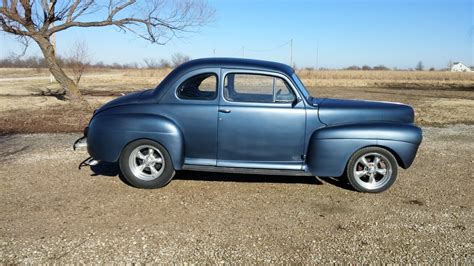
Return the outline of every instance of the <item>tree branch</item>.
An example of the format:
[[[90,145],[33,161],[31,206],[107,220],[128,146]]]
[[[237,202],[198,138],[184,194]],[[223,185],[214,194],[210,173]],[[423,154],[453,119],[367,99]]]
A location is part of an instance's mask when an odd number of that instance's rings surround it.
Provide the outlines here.
[[[25,26],[27,27],[33,25],[32,15],[31,6],[29,0],[20,0],[20,2],[24,10],[24,16],[26,24]]]
[[[10,23],[0,16],[0,26],[2,30],[2,31],[16,35],[21,36],[29,36],[33,35],[29,32],[24,30],[21,30],[19,26],[15,26]]]
[[[184,0],[178,3],[172,2],[175,6],[171,8],[164,5],[165,2],[161,0],[150,0],[141,5],[135,6],[138,4],[136,0],[123,0],[119,1],[109,0],[107,8],[107,16],[105,19],[96,21],[75,21],[79,17],[89,8],[93,1],[86,2],[82,8],[77,0],[70,6],[66,21],[62,24],[50,28],[45,32],[49,36],[54,33],[73,27],[92,27],[115,26],[123,30],[132,32],[138,36],[153,43],[164,44],[179,32],[184,32],[193,27],[200,26],[209,20],[213,15],[213,10],[203,3],[198,0]],[[132,8],[133,5],[137,8],[131,10],[141,11],[141,14],[129,14],[125,17],[117,18],[121,11],[128,8]],[[160,42],[159,38],[166,38],[166,42]]]
[[[122,10],[127,7],[131,5],[135,4],[136,0],[130,0],[125,3],[112,9],[112,1],[110,1],[109,7],[109,11],[108,20],[112,20],[115,15]]]
[[[75,1],[71,7],[70,6],[69,11],[67,17],[67,22],[68,22],[72,21],[73,15],[77,8],[81,2],[81,0],[75,0]]]
[[[21,17],[18,13],[16,6],[11,6],[8,10],[8,6],[0,7],[0,26],[3,31],[16,35],[25,36],[29,36],[33,34],[31,33],[27,27],[27,21]],[[12,1],[11,5],[17,1]]]
[[[72,12],[70,17],[66,20],[66,22],[70,22],[75,20],[81,16],[93,5],[95,1],[93,0],[87,0],[81,5],[77,5],[79,6],[75,8],[78,10],[77,13],[76,11]],[[81,4],[84,1],[79,0]]]

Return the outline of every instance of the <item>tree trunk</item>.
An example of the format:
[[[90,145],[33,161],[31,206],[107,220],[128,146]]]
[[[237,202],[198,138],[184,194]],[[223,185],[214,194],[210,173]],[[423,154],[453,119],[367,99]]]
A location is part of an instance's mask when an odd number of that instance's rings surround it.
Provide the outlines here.
[[[72,102],[81,102],[84,100],[78,88],[78,86],[73,80],[69,78],[59,65],[56,59],[54,48],[49,39],[42,36],[32,36],[39,46],[43,54],[50,71],[56,80],[62,87],[66,92],[67,95]]]

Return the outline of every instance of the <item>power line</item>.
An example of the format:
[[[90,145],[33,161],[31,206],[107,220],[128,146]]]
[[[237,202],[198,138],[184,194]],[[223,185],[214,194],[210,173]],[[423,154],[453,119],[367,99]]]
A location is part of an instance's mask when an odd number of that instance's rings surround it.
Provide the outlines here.
[[[293,65],[293,38],[288,41],[270,48],[262,49],[253,49],[243,46],[232,53],[230,53],[230,56],[237,56],[240,54],[241,57],[244,58],[246,52],[262,53],[267,52],[274,51],[282,48],[286,46],[289,46],[290,50],[290,65]]]
[[[241,54],[242,50],[242,48],[240,48],[236,50],[232,53],[230,53],[230,56],[235,56]]]
[[[291,43],[292,43],[292,38],[291,40],[284,43],[280,45],[276,46],[272,48],[262,49],[253,49],[245,48],[249,51],[256,52],[266,52],[278,49],[288,45]]]
[[[319,40],[317,40],[316,45],[316,64],[315,69],[317,70],[319,66]]]

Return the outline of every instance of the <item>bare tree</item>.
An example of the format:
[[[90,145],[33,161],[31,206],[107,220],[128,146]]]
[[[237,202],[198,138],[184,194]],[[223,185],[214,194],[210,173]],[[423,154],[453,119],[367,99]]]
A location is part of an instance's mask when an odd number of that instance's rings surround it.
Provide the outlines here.
[[[143,59],[145,64],[146,68],[151,69],[155,69],[160,67],[160,65],[158,61],[154,58],[145,58]]]
[[[352,65],[352,66],[347,67],[346,70],[361,70],[361,67],[360,67],[356,65]]]
[[[83,41],[76,41],[71,48],[68,57],[65,59],[67,67],[71,69],[73,75],[73,79],[76,85],[79,85],[80,80],[86,69],[90,63],[90,56],[88,52],[87,44]]]
[[[170,62],[168,60],[164,59],[160,59],[159,66],[161,68],[170,68],[171,66]]]
[[[54,47],[51,40],[53,34],[75,27],[83,28],[113,26],[125,32],[131,32],[144,39],[154,43],[163,45],[173,37],[183,32],[188,32],[205,23],[213,16],[214,10],[201,0],[110,0],[106,1],[86,0],[2,0],[0,4],[0,30],[14,35],[21,40],[32,40],[40,47],[49,69],[55,78],[67,92],[69,98],[74,101],[81,101],[82,97],[74,80],[69,78],[58,63]]]
[[[186,55],[184,55],[180,53],[174,53],[171,58],[172,66],[175,67],[179,66],[181,64],[186,62],[190,60],[190,57]]]
[[[374,66],[373,69],[373,70],[386,71],[391,69],[389,68],[384,65],[376,65],[378,66]]]
[[[164,59],[156,60],[158,59],[152,58],[144,58],[144,63],[146,68],[150,69],[167,68],[171,68],[172,65],[171,64],[168,60]],[[189,57],[183,57],[186,59],[181,59],[181,56],[180,59],[176,59],[176,64],[182,64],[179,62],[184,62],[189,61]],[[175,65],[175,63],[173,60],[173,65]]]
[[[422,61],[419,61],[416,66],[415,69],[415,70],[419,71],[423,71],[424,70],[424,66]]]

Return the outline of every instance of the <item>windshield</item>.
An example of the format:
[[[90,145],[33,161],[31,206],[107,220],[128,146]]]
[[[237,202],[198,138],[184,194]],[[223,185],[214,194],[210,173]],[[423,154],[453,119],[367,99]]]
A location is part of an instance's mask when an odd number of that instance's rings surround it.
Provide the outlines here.
[[[293,73],[293,79],[296,83],[296,84],[299,88],[304,97],[308,100],[309,100],[311,96],[307,90],[302,82],[296,74],[297,73]]]

